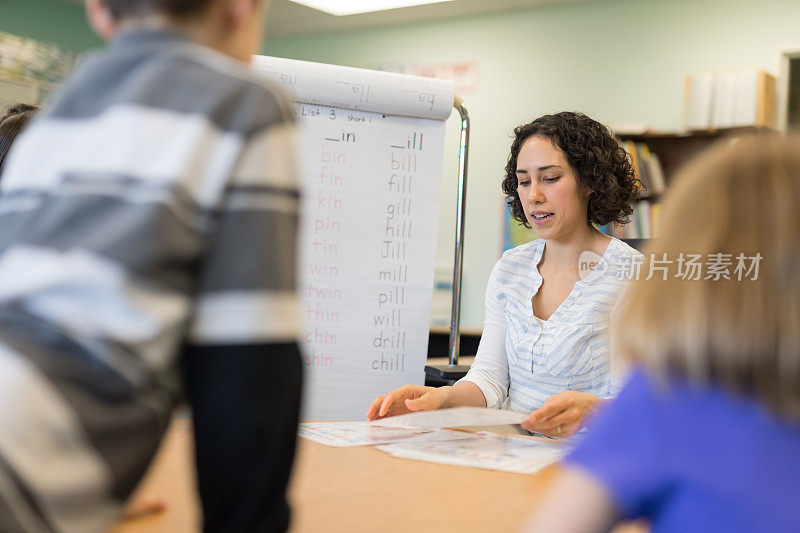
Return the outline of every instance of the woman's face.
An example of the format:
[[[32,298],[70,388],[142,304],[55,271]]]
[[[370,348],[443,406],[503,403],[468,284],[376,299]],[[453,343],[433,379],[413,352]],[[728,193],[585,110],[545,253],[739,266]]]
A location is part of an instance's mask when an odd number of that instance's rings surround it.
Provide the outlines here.
[[[517,159],[516,171],[518,186],[517,191],[527,219],[539,237],[545,239],[566,240],[584,229],[588,224],[587,212],[588,200],[588,192],[579,183],[574,171],[568,163],[563,153],[550,139],[540,136],[532,136],[523,143]]]

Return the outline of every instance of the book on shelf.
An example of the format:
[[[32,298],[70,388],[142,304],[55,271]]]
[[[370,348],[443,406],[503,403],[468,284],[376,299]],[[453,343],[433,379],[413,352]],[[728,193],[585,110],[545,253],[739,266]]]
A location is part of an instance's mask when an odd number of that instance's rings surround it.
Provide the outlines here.
[[[736,91],[737,85],[737,73],[728,71],[716,73],[714,77],[713,89],[711,105],[711,126],[717,128],[728,128],[736,126],[734,117],[736,108],[738,104]]]
[[[598,228],[603,232],[611,236],[621,239],[646,239],[656,237],[659,233],[659,214],[660,208],[659,204],[645,199],[639,201],[634,204],[634,210],[629,222],[624,225],[613,223]]]
[[[638,143],[630,140],[622,141],[622,145],[631,157],[631,162],[634,168],[634,172],[636,179],[640,181],[644,188],[641,192],[644,197],[658,195],[664,192],[665,188],[665,182],[664,175],[660,160],[656,154],[651,152],[646,143]]]
[[[683,124],[685,129],[689,131],[710,130],[751,126],[763,128],[774,128],[776,124],[776,79],[765,71],[752,69],[707,72],[686,77],[684,87],[684,109]]]
[[[661,163],[657,154],[650,152],[648,160],[648,170],[651,184],[654,191],[660,194],[663,193],[666,188],[666,183]]]
[[[697,75],[687,76],[685,81],[684,96],[684,127],[688,130],[706,130],[711,128],[711,115],[714,85],[714,74],[710,72],[706,72]]]

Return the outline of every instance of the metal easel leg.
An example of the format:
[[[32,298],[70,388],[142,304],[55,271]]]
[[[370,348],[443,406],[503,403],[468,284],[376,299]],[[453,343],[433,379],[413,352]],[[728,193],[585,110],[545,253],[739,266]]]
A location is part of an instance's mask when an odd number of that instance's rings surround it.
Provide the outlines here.
[[[466,374],[469,369],[469,365],[458,365],[460,346],[460,313],[465,220],[464,222],[466,194],[470,125],[469,116],[461,98],[456,94],[454,105],[461,117],[461,129],[459,159],[457,210],[455,242],[455,252],[449,349],[449,365],[430,365],[425,367],[426,383],[438,385],[451,385]]]

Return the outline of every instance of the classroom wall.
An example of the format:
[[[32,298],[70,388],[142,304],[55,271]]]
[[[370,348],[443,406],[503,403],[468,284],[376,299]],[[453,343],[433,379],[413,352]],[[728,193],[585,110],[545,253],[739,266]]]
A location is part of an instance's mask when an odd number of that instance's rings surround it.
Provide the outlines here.
[[[467,216],[463,319],[464,327],[482,326],[484,286],[501,246],[502,201],[499,188],[513,126],[543,113],[565,109],[579,110],[607,123],[645,123],[655,128],[673,130],[680,127],[682,85],[685,74],[717,69],[763,68],[777,75],[781,49],[800,49],[800,3],[796,0],[608,0],[454,20],[273,40],[266,36],[264,54],[363,67],[401,63],[411,64],[444,61],[478,60],[480,76],[478,92],[465,97],[473,124]],[[87,27],[81,6],[59,0],[0,0],[0,30],[54,43],[81,52],[100,44]],[[455,210],[458,120],[452,116],[449,122],[442,192],[437,263],[452,263]]]
[[[6,32],[46,42],[50,42],[79,53],[101,45],[101,40],[93,34],[86,20],[82,4],[60,0],[0,0],[0,31]]]
[[[499,190],[513,126],[544,113],[565,110],[579,110],[607,123],[645,123],[657,129],[676,130],[681,125],[682,87],[685,74],[717,69],[760,68],[778,74],[780,49],[800,47],[800,3],[796,0],[610,0],[456,20],[370,30],[265,41],[265,54],[355,66],[471,60],[478,60],[480,76],[478,92],[465,98],[473,126],[467,200],[465,266],[462,324],[467,327],[481,327],[483,318],[483,299],[486,280],[500,252],[503,201]],[[448,127],[437,262],[452,262],[456,187],[458,120],[452,116]]]

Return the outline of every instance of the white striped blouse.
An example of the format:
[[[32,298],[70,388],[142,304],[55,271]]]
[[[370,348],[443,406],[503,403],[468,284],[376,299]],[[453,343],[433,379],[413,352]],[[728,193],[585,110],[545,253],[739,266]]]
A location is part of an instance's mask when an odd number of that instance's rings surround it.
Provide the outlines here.
[[[494,268],[487,286],[484,330],[474,363],[463,381],[475,383],[486,397],[487,407],[504,408],[528,413],[540,408],[548,397],[566,390],[573,390],[607,398],[613,395],[610,365],[608,330],[610,313],[626,281],[619,273],[640,253],[618,239],[612,238],[598,266],[575,284],[571,292],[549,319],[540,324],[532,313],[531,300],[543,282],[538,267],[546,241],[539,239],[505,252]]]

